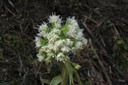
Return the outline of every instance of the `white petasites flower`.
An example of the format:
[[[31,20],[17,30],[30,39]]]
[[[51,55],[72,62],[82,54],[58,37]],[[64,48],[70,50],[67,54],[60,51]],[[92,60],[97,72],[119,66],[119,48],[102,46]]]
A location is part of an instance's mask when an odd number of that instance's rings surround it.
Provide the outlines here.
[[[36,47],[37,48],[41,47],[41,38],[39,37],[35,37],[35,41]]]
[[[43,23],[41,26],[40,25],[38,30],[39,32],[47,29],[48,28],[47,23],[43,22]]]
[[[59,15],[57,16],[58,15],[53,15],[48,18],[50,19],[48,19],[50,23],[54,23],[52,22],[57,23],[61,23],[61,19]]]
[[[78,29],[76,37],[79,38],[83,37],[84,36],[83,33],[83,29]]]
[[[37,53],[38,60],[41,62],[44,58],[42,55],[38,54]]]
[[[59,36],[57,35],[61,33],[62,32],[58,29],[52,29],[51,32],[50,31],[47,35],[47,40],[48,38],[49,42],[53,42],[52,43],[56,41],[57,38],[58,40]]]
[[[67,46],[64,46],[61,48],[62,52],[70,52],[71,49]]]
[[[61,51],[60,50],[65,44],[64,45],[65,41],[66,40],[57,40],[55,43],[54,41],[53,50],[56,54],[57,51]]]
[[[77,21],[76,22],[75,17],[71,17],[73,18],[69,18],[66,20],[70,23],[69,24],[73,25],[71,26],[79,27]]]
[[[54,54],[56,53],[50,52],[47,54],[49,57],[53,57],[53,59],[56,55]]]
[[[37,35],[41,37],[43,36],[43,38],[47,38],[48,33],[44,31],[42,31],[37,34]]]
[[[58,21],[58,22],[54,24],[55,28],[60,28],[61,26],[61,21]]]
[[[47,38],[51,44],[52,43],[55,42],[59,37],[57,34],[50,32],[47,36]]]
[[[59,47],[64,45],[65,40],[61,39],[63,40],[57,40],[55,43],[55,45]]]
[[[84,45],[85,46],[86,46],[88,41],[86,40],[88,39],[86,39],[83,37],[81,38]]]
[[[65,61],[70,59],[70,57],[68,56],[70,52],[75,54],[76,52],[77,51],[83,49],[87,44],[87,39],[84,38],[83,29],[80,29],[76,20],[74,17],[70,18],[68,18],[65,24],[61,24],[62,22],[62,18],[59,18],[61,17],[57,15],[54,15],[50,16],[48,20],[50,21],[48,23],[44,22],[41,26],[39,26],[38,32],[40,32],[36,35],[39,37],[35,37],[36,47],[37,47],[39,52],[37,56],[39,61],[44,61],[49,62],[53,59],[57,60],[58,61],[65,62]]]
[[[78,34],[78,30],[81,30],[80,29],[77,22],[73,16],[72,18],[68,18],[67,21],[69,22],[68,29],[69,27],[67,34],[68,35],[74,38],[79,35],[76,34]],[[81,32],[82,31],[80,31],[80,32]]]
[[[73,45],[73,41],[69,40],[71,39],[67,39],[65,40],[66,44],[66,45],[71,46]]]
[[[69,27],[67,34],[68,35],[74,38],[76,36],[77,30],[74,28],[71,27],[73,26]]]
[[[42,46],[40,49],[41,52],[43,52],[47,50],[48,48],[48,46]]]
[[[75,45],[75,49],[82,49],[83,47],[83,43],[79,41],[77,41]]]
[[[61,30],[57,28],[55,28],[51,30],[51,33],[60,34],[61,32]]]
[[[61,52],[57,55],[56,59],[57,57],[57,61],[63,61],[69,59],[69,57],[68,57]]]

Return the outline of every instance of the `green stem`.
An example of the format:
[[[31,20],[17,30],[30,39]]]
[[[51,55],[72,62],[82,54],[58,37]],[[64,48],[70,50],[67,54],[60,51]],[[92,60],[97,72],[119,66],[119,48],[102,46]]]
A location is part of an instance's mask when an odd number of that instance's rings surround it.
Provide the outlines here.
[[[78,85],[83,85],[81,81],[78,73],[76,69],[74,69],[74,72],[76,77],[78,81]]]
[[[68,77],[67,72],[65,67],[63,67],[63,70],[61,74],[62,74],[63,80],[62,85],[67,85],[67,81]]]
[[[74,85],[73,76],[73,68],[70,61],[68,61],[64,63],[65,67],[66,67],[69,80],[69,85]]]
[[[68,82],[67,78],[68,80],[68,75],[67,70],[64,64],[62,63],[57,63],[57,65],[58,65],[61,72],[61,73],[63,80],[61,83],[61,85],[67,85],[67,80]]]
[[[72,74],[73,75],[74,73],[76,77],[78,82],[78,85],[83,85],[81,81],[78,73],[76,69],[72,67],[71,62],[66,62],[65,64],[61,62],[56,62],[61,72],[61,73],[63,80],[60,85],[67,85],[68,81],[69,78],[70,84],[70,85],[74,85],[73,78]]]

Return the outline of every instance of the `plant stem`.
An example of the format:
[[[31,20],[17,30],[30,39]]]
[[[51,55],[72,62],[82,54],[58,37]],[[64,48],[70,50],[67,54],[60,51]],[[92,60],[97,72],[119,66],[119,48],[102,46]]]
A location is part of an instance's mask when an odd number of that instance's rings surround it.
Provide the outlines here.
[[[67,85],[67,81],[68,77],[67,72],[65,67],[61,67],[63,68],[61,75],[62,73],[63,80],[62,85]]]
[[[61,83],[61,85],[67,85],[67,83],[68,75],[67,70],[64,64],[62,63],[57,63],[57,65],[58,65],[61,72],[61,73],[63,80]]]
[[[83,85],[81,81],[78,73],[76,69],[74,69],[74,72],[76,77],[78,81],[78,85]]]

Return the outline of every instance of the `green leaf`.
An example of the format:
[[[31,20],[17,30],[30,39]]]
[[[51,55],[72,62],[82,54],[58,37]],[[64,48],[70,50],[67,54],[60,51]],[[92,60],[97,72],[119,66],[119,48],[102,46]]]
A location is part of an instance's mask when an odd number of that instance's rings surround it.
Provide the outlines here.
[[[64,28],[61,28],[61,31],[65,34],[68,30],[66,27],[62,27]]]
[[[117,41],[117,44],[120,45],[124,45],[124,41],[121,39]]]
[[[54,77],[51,82],[50,85],[59,85],[59,82],[60,84],[63,80],[61,76],[60,75],[55,77]]]
[[[90,85],[90,82],[89,81],[85,81],[85,85]]]
[[[97,56],[92,56],[93,61],[94,60],[97,60]]]
[[[81,66],[79,64],[72,62],[73,67],[78,70],[79,70]]]
[[[65,24],[61,29],[61,30],[64,34],[68,31],[68,27],[69,23],[67,20]]]
[[[50,84],[50,81],[46,79],[40,79],[42,84],[46,83],[44,84]]]
[[[66,28],[67,28],[70,22],[67,20],[64,26]]]
[[[53,28],[55,26],[55,22],[53,22],[51,24]]]
[[[64,63],[68,71],[69,79],[70,85],[73,85],[73,72],[74,70],[71,64],[71,62],[68,62],[68,61]]]
[[[41,39],[40,41],[42,45],[46,45],[48,42],[48,40],[46,39]]]

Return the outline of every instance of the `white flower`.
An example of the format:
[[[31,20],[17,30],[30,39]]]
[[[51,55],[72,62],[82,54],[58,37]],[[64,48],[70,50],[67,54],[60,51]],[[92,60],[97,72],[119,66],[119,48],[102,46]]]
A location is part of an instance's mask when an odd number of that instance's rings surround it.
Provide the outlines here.
[[[47,46],[42,46],[40,50],[42,52],[46,51],[48,48]]]
[[[70,48],[67,46],[65,46],[61,48],[62,52],[70,52]]]
[[[47,23],[44,22],[41,26],[40,25],[38,30],[39,32],[43,30],[48,28]]]
[[[55,15],[53,15],[49,17],[49,22],[51,23],[55,22],[54,23],[58,22],[61,23],[61,18],[58,18],[61,16],[57,15],[59,16]]]
[[[83,33],[83,29],[78,29],[78,31],[76,37],[79,38],[83,37],[84,36]]]
[[[66,45],[65,42],[67,41],[63,40],[58,40],[54,43],[53,48],[53,49],[55,53],[61,49],[62,47]],[[63,49],[64,51],[64,48]]]
[[[67,20],[70,24],[76,26],[74,27],[79,27],[77,21],[76,22],[75,17],[71,17],[73,18],[68,18]]]
[[[82,39],[82,41],[84,45],[87,45],[87,41],[88,43],[87,38],[86,40],[83,36]]]
[[[59,40],[55,42],[55,46],[56,45],[59,47],[64,45],[65,40]]]
[[[57,58],[57,61],[63,61],[64,60],[66,56],[62,53],[59,53],[56,58]]]
[[[82,49],[83,47],[82,48],[83,44],[83,43],[79,41],[77,41],[75,45],[75,49]]]
[[[41,37],[43,36],[43,38],[46,38],[48,34],[47,32],[42,31],[37,34],[37,35]]]
[[[48,25],[50,26],[46,25],[49,24],[44,22],[41,26],[40,26],[38,30],[40,32],[36,35],[38,35],[38,37],[35,37],[36,47],[39,48],[39,54],[37,56],[39,60],[40,61],[45,60],[43,61],[50,62],[52,58],[56,59],[57,61],[61,61],[64,62],[69,59],[71,58],[68,57],[68,53],[71,52],[75,54],[77,50],[79,50],[83,49],[83,45],[84,47],[87,43],[87,39],[84,38],[83,29],[80,29],[77,22],[74,17],[70,18],[68,18],[65,25],[62,25],[61,22],[62,22],[60,16],[55,15],[51,15],[53,16],[50,16],[48,20],[51,25],[52,26]]]
[[[49,43],[47,47],[48,49],[53,50],[53,46],[55,46],[53,44]]]
[[[77,30],[74,28],[69,28],[69,31],[68,29],[67,35],[72,36],[70,37],[75,37]]]
[[[58,22],[53,25],[57,28],[60,28],[61,26],[61,21],[58,21]]]
[[[38,60],[41,62],[44,58],[42,55],[38,54],[37,53]]]
[[[50,51],[47,55],[51,57],[55,57],[55,53],[51,52]]]
[[[36,47],[37,48],[41,47],[41,40],[40,42],[41,38],[37,37],[35,37],[35,41]]]
[[[57,28],[55,28],[51,30],[51,33],[58,34],[62,33],[61,32],[61,30]]]
[[[56,41],[59,37],[57,34],[51,32],[47,35],[47,39],[50,40],[48,41],[52,43]]]
[[[56,43],[53,47],[53,51],[56,53],[59,49],[59,47]]]
[[[73,45],[73,41],[69,40],[71,39],[66,39],[65,41],[68,46],[72,46]]]

